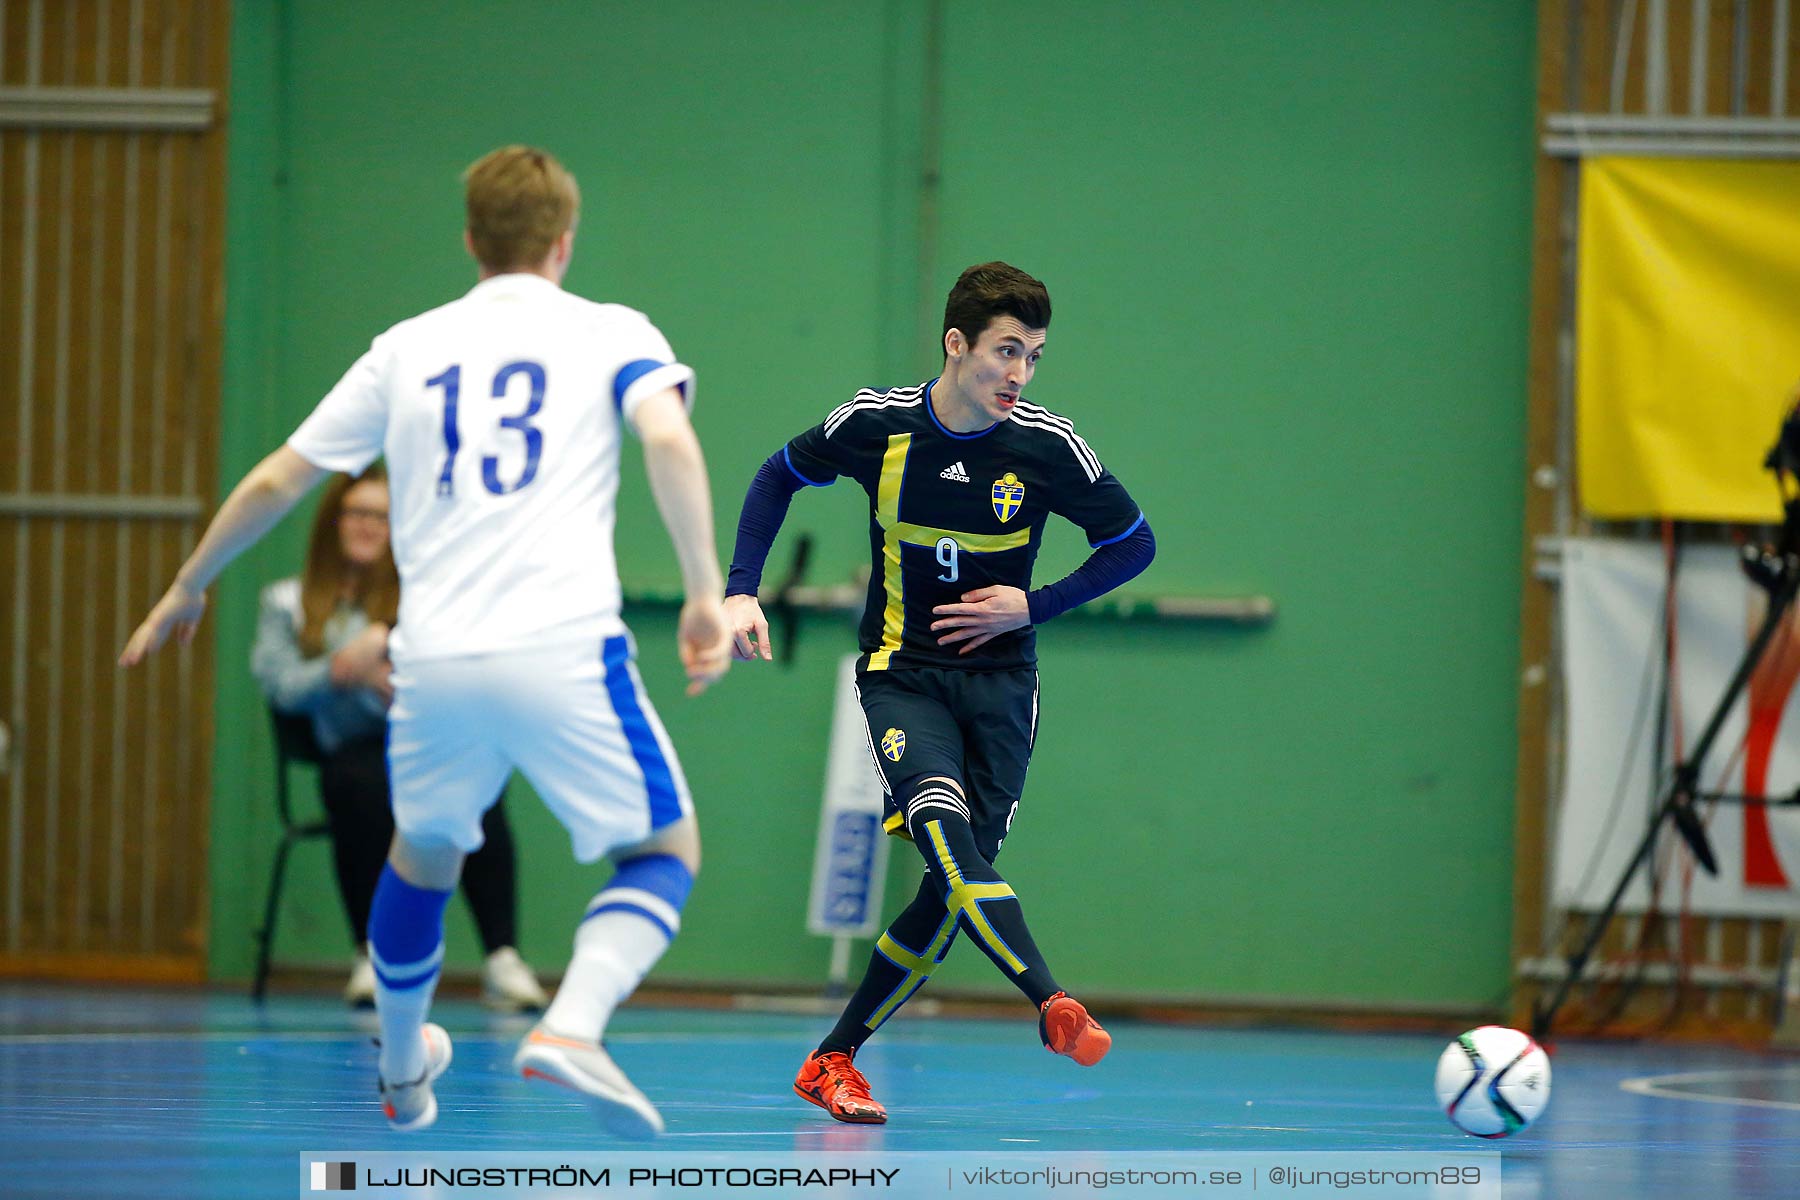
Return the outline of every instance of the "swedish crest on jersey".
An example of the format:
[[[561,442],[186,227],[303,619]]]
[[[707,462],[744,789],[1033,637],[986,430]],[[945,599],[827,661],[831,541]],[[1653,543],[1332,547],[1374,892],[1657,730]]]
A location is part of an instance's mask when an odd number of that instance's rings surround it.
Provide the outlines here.
[[[1013,472],[1006,472],[1002,478],[993,482],[991,494],[994,512],[1002,523],[1009,521],[1018,511],[1022,504],[1025,493],[1025,487]]]
[[[904,753],[906,744],[906,736],[903,730],[896,728],[889,728],[882,737],[880,743],[883,754],[892,761],[898,762]]]

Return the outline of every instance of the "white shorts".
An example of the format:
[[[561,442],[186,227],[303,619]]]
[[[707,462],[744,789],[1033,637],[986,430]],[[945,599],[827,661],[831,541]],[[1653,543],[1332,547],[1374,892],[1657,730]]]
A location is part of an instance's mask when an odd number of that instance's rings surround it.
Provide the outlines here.
[[[570,833],[576,860],[587,863],[693,814],[692,800],[675,752],[639,678],[628,633],[605,640],[395,664],[396,697],[389,715],[388,760],[395,824],[411,840],[452,842],[467,853],[482,845],[481,817],[516,766]]]

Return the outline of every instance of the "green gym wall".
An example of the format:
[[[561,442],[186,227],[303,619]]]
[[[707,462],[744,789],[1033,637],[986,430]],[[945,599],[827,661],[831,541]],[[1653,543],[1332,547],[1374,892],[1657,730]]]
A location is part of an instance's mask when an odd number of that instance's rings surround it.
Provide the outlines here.
[[[1147,511],[1160,551],[1135,595],[1269,595],[1279,614],[1261,628],[1066,617],[1040,632],[1043,720],[1027,793],[1001,861],[1061,982],[1082,994],[1148,1002],[1486,1012],[1502,1006],[1509,978],[1517,629],[1533,120],[1534,5],[1487,2],[1239,0],[1095,5],[1077,0],[575,3],[239,1],[233,31],[223,464],[228,483],[280,442],[377,332],[474,282],[460,243],[460,169],[495,144],[525,141],[550,148],[578,175],[585,199],[570,288],[647,311],[699,375],[695,421],[709,456],[723,558],[746,484],[762,459],[863,386],[915,382],[933,373],[942,297],[962,265],[1003,257],[1047,281],[1056,315],[1031,399],[1068,416]],[[807,616],[791,663],[741,665],[702,699],[682,697],[667,604],[630,605],[646,681],[680,750],[701,813],[706,862],[677,941],[652,981],[797,989],[823,981],[830,947],[803,928],[836,660],[854,644],[849,617]],[[228,572],[215,593],[219,688],[212,833],[210,971],[217,980],[247,979],[276,830],[267,716],[246,668],[259,586],[298,569],[310,505]],[[565,836],[522,786],[509,801],[520,850],[522,952],[547,975],[561,970],[575,920],[604,875],[572,864]],[[347,969],[350,947],[322,843],[297,851],[277,941],[282,963]],[[816,539],[809,582],[846,582],[867,555],[864,498],[851,485],[797,496],[770,574],[803,531]],[[617,543],[628,595],[668,596],[678,579],[635,454],[628,450]],[[932,989],[1003,994],[1009,989],[979,953],[961,946]],[[1057,578],[1087,552],[1077,529],[1052,524],[1038,578]],[[913,851],[893,845],[888,911],[917,884]],[[461,902],[451,913],[451,969],[478,962]]]

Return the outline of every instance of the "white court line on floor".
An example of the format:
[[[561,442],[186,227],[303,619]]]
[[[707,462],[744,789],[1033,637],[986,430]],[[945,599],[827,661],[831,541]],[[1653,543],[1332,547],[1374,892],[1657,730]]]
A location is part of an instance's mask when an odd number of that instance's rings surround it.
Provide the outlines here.
[[[1703,1082],[1719,1082],[1770,1077],[1777,1078],[1796,1076],[1792,1069],[1757,1069],[1741,1068],[1641,1077],[1623,1080],[1619,1085],[1621,1090],[1637,1094],[1689,1101],[1770,1108],[1800,1112],[1800,1102],[1742,1097],[1683,1091],[1671,1085]]]
[[[0,1045],[50,1045],[97,1042],[189,1041],[228,1042],[260,1040],[310,1042],[368,1038],[370,1030],[347,1029],[340,1031],[319,1030],[163,1031],[126,1032],[108,1031],[29,1034],[0,1034]],[[655,1032],[607,1033],[606,1043],[636,1044],[670,1042],[737,1042],[762,1036],[752,1031],[735,1033],[681,1033]],[[458,1043],[509,1043],[518,1041],[522,1033],[452,1032]]]

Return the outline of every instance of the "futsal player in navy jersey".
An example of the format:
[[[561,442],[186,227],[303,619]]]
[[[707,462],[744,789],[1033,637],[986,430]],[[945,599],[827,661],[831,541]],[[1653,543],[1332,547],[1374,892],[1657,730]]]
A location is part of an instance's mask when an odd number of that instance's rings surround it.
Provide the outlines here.
[[[930,976],[962,928],[1039,1011],[1039,1036],[1049,1049],[1091,1067],[1109,1051],[1111,1036],[1058,987],[1026,924],[1022,907],[994,863],[1019,807],[1039,714],[1034,627],[1137,576],[1154,557],[1154,540],[1141,510],[1066,419],[1024,399],[1045,344],[1052,308],[1044,284],[1010,265],[991,261],[965,270],[947,298],[943,332],[944,366],[938,378],[909,387],[863,391],[769,457],[745,499],[724,603],[738,659],[772,658],[768,626],[756,597],[766,557],[795,492],[850,477],[868,494],[872,573],[859,635],[858,692],[886,795],[885,829],[915,843],[927,870],[916,896],[880,937],[864,977],[835,1027],[801,1066],[794,1090],[842,1122],[883,1123],[887,1117],[853,1060],[858,1049]],[[1049,515],[1060,515],[1083,530],[1095,551],[1075,573],[1046,587],[1031,589],[1032,569]]]

